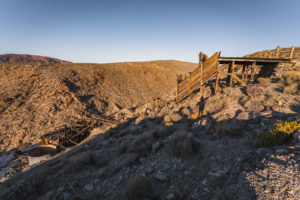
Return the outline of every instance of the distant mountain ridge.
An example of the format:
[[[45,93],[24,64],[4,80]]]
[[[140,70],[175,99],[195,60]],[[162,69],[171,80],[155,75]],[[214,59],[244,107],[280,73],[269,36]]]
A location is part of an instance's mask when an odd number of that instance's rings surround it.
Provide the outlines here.
[[[70,63],[70,62],[62,60],[55,58],[48,57],[35,55],[21,54],[3,54],[1,55],[0,56],[0,62],[8,62],[12,63],[16,62],[27,63],[39,63],[37,62],[44,63]]]

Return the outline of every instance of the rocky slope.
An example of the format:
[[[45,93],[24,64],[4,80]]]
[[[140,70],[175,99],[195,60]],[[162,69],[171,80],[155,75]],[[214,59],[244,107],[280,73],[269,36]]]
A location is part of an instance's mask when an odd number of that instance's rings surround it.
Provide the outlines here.
[[[153,62],[125,63],[101,64],[77,64],[67,63],[55,64],[39,63],[24,64],[4,63],[0,67],[0,150],[9,150],[38,142],[41,135],[55,130],[72,123],[85,119],[95,119],[101,117],[109,116],[111,113],[124,107],[134,107],[152,101],[153,98],[167,98],[166,94],[170,94],[174,90],[176,83],[176,74],[190,71],[197,66],[197,64],[174,61],[155,61]]]
[[[262,133],[272,132],[274,124],[279,120],[300,123],[300,98],[299,94],[300,84],[300,66],[298,61],[291,65],[280,65],[269,78],[258,78],[258,82],[244,86],[235,85],[231,88],[223,88],[216,94],[212,96],[212,91],[208,85],[203,99],[196,95],[193,100],[185,100],[178,104],[171,100],[161,100],[139,106],[134,108],[117,110],[109,115],[119,123],[114,125],[104,123],[92,131],[92,137],[78,146],[61,153],[51,160],[30,169],[25,167],[22,172],[9,179],[9,174],[15,173],[12,166],[0,187],[0,198],[7,199],[168,199],[285,199],[300,199],[300,177],[299,173],[300,155],[300,131],[294,133],[292,139],[284,143],[267,147],[261,146],[257,136]]]
[[[256,52],[252,54],[246,55],[246,57],[252,57],[269,58],[275,58],[276,56],[276,49],[272,49],[270,50],[265,50]],[[288,58],[290,56],[291,48],[283,48],[281,49],[280,50],[279,57],[282,58]],[[293,54],[293,58],[299,59],[300,57],[300,47],[295,47],[294,53]]]
[[[10,62],[8,63],[37,63],[35,62],[42,63],[65,63],[68,61],[64,61],[59,59],[42,56],[33,55],[21,54],[4,54],[0,55],[0,62],[6,63]]]

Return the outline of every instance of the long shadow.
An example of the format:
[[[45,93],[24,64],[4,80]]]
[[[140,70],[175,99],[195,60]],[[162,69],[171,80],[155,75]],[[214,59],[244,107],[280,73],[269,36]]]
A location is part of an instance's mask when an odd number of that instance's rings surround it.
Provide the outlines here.
[[[272,112],[272,118],[250,113],[249,119],[243,120],[237,119],[241,111],[237,111],[234,117],[226,120],[218,120],[211,117],[212,113],[195,120],[190,120],[186,117],[175,123],[166,126],[163,122],[163,117],[156,117],[139,120],[135,117],[128,120],[85,142],[65,152],[59,154],[53,159],[45,162],[22,173],[17,174],[0,185],[0,199],[33,199],[49,197],[59,199],[65,198],[74,199],[86,198],[95,199],[126,199],[125,193],[129,180],[137,176],[146,176],[150,182],[153,192],[151,199],[164,199],[171,192],[179,199],[258,199],[256,191],[247,178],[247,174],[254,173],[257,168],[263,169],[267,166],[261,166],[261,161],[266,157],[256,153],[254,128],[260,128],[260,122],[267,122],[272,123],[277,120],[296,119],[298,114],[291,114]],[[197,153],[184,158],[172,155],[170,151],[170,144],[179,131],[192,133],[198,147]],[[156,178],[157,171],[161,171],[163,175],[168,174],[167,178]],[[277,161],[282,165],[288,165],[285,161]],[[105,162],[100,162],[98,153]],[[86,187],[89,183],[92,187]]]

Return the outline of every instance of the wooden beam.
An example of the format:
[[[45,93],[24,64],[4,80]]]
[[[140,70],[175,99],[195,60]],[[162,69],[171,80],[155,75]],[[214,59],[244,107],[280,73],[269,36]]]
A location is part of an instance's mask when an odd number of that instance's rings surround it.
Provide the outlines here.
[[[178,102],[178,91],[179,77],[177,73],[177,78],[176,91],[176,102]]]
[[[291,63],[290,58],[257,58],[239,57],[221,57],[217,59],[220,63],[221,64],[227,64],[233,62],[231,61],[235,61],[236,64],[250,64],[254,62],[261,63]]]
[[[188,78],[188,91],[189,99],[191,99],[191,73],[189,73]]]
[[[279,56],[280,48],[280,46],[277,46],[276,53],[275,59],[276,58],[280,57]]]
[[[247,85],[248,79],[248,77],[249,67],[248,65],[245,71],[245,82]]]
[[[199,60],[200,74],[201,72],[200,77],[200,86],[202,86],[203,82],[203,67],[202,58],[203,60],[202,56],[203,58],[202,52],[200,52],[199,56]]]
[[[230,86],[232,86],[233,79],[232,75],[234,72],[235,64],[234,60],[231,64],[231,69],[230,82]]]
[[[215,95],[217,93],[218,89],[219,81],[220,77],[220,73],[217,73],[215,87]]]
[[[251,75],[250,80],[253,81],[254,81],[254,71],[256,67],[256,62],[253,62],[252,66],[251,67]]]
[[[243,65],[242,74],[242,80],[246,79],[245,78],[245,75],[246,65]]]
[[[292,59],[293,57],[293,55],[295,47],[296,46],[292,46],[291,49],[289,59]]]

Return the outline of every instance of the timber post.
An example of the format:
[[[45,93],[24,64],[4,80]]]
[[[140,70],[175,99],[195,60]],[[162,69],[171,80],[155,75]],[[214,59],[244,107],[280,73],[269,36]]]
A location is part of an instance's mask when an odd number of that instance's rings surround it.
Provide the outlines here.
[[[256,62],[253,62],[252,66],[251,67],[251,74],[250,79],[253,83],[254,79],[254,71],[256,66]]]
[[[177,73],[177,78],[176,91],[176,103],[178,100],[178,89],[179,79],[179,75]]]
[[[245,75],[246,65],[243,65],[242,72],[242,80],[246,79],[245,78]]]
[[[281,46],[277,46],[276,53],[276,57],[274,58],[278,58],[279,57],[280,47]]]
[[[188,91],[189,99],[191,99],[191,73],[189,73],[188,78]]]
[[[233,60],[231,64],[231,69],[230,82],[230,86],[232,86],[233,78],[232,74],[235,72],[233,72],[235,67],[235,63]]]
[[[295,46],[292,46],[291,49],[289,57],[289,59],[292,59],[293,58],[293,54],[294,52]]]
[[[200,74],[201,72],[200,77],[200,86],[204,85],[203,84],[203,68],[202,59],[203,55],[202,54],[204,53],[200,52],[199,55],[199,60]]]

